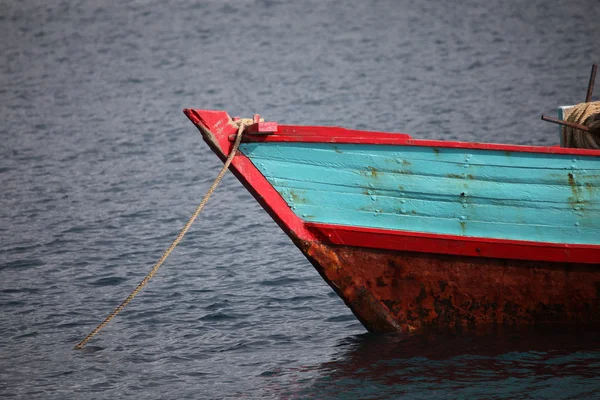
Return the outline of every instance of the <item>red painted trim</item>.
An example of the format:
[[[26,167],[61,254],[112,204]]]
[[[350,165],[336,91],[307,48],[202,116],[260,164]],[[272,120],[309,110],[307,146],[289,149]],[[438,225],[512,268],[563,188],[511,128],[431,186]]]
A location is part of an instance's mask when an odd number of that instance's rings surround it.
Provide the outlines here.
[[[285,201],[247,157],[239,151],[231,163],[230,169],[251,194],[288,236],[294,240],[299,239],[309,241],[321,241],[314,233],[307,230],[303,221],[289,207]],[[231,150],[232,144],[227,138],[237,132],[237,126],[231,122],[231,119],[227,113],[222,111],[200,111],[187,108],[184,112],[201,132],[205,141],[218,156],[224,161]]]
[[[306,223],[291,210],[285,201],[267,180],[245,155],[239,153],[232,162],[231,170],[240,181],[282,229],[287,234],[294,240],[313,241],[370,248],[481,257],[577,263],[593,263],[600,264],[600,246],[592,245],[571,245],[455,236],[332,225],[313,223]],[[229,136],[236,133],[237,128],[227,113],[222,111],[203,111],[188,109],[183,111],[200,130],[204,139],[214,152],[224,161],[233,144],[229,140]],[[340,130],[352,132],[349,143],[356,143],[365,132],[344,130],[343,128],[325,128],[335,134],[329,138],[336,138]],[[494,145],[484,145],[489,149],[532,148],[542,153],[545,147]],[[477,145],[469,143],[426,141],[401,139],[407,142]],[[277,135],[259,137],[268,141]],[[573,150],[580,154],[584,150],[559,148],[562,150]],[[396,136],[395,134],[373,133],[384,136]],[[300,132],[308,132],[313,127],[297,127],[308,130]],[[591,151],[597,156],[600,151]]]
[[[263,134],[263,135],[267,133],[272,134],[278,130],[278,124],[275,122],[258,122],[247,127],[245,133],[248,134]],[[235,141],[235,136],[234,139]]]
[[[464,256],[546,261],[600,264],[600,246],[594,245],[579,245],[508,240],[431,234],[425,233],[345,226],[308,222],[304,225],[319,236],[325,238],[327,244],[343,245],[401,251],[409,251],[440,254],[448,254]]]
[[[267,180],[258,170],[247,157],[240,153],[235,158],[232,164],[237,173],[237,176],[247,188],[255,198],[286,233],[304,240],[314,241],[318,239],[313,232],[307,231],[303,221],[291,210],[285,201]]]
[[[575,155],[600,156],[600,150],[563,148],[559,146],[532,146],[501,144],[431,140],[424,140],[414,139],[406,134],[349,130],[337,127],[279,125],[278,130],[272,135],[264,136],[247,135],[243,140],[247,142],[284,142],[317,143],[364,144],[372,144],[414,146],[445,148],[470,149],[539,153]]]
[[[278,129],[275,133],[283,137],[312,137],[316,136],[327,137],[370,137],[387,136],[395,138],[410,139],[410,135],[402,133],[388,133],[371,131],[355,130],[340,127],[306,126],[279,125]]]

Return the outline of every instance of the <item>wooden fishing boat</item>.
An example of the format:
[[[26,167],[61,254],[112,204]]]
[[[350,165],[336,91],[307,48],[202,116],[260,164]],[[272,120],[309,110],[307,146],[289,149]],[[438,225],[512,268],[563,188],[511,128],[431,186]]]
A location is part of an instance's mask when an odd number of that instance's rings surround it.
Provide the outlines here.
[[[233,173],[286,233],[369,331],[423,331],[429,327],[474,329],[495,324],[588,323],[600,322],[600,150],[421,140],[403,134],[360,131],[334,127],[281,125],[257,119],[245,130],[241,144],[231,166]],[[188,109],[184,112],[197,127],[208,145],[223,161],[231,151],[238,127],[226,112]]]

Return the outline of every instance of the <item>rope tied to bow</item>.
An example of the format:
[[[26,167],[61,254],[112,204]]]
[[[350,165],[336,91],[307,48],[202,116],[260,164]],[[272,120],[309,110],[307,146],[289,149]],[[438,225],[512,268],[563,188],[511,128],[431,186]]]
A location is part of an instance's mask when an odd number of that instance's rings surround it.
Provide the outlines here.
[[[138,285],[121,304],[114,309],[99,325],[74,347],[74,349],[81,349],[105,326],[130,303],[133,299],[146,285],[155,274],[174,249],[180,242],[204,207],[227,171],[235,156],[239,147],[245,127],[251,124],[252,120],[243,119],[243,120],[234,121],[238,126],[237,136],[223,167],[201,202],[176,238],[163,254],[150,271]]]

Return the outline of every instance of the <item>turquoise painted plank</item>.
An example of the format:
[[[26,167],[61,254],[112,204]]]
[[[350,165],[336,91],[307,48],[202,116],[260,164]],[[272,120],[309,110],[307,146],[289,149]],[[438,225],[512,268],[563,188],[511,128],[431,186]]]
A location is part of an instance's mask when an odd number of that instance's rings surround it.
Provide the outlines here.
[[[316,150],[312,158],[294,156],[289,158],[282,155],[277,156],[265,157],[258,154],[252,154],[253,161],[265,160],[287,162],[295,164],[307,164],[329,168],[333,167],[352,170],[363,170],[367,161],[370,167],[377,167],[377,173],[406,173],[429,176],[441,176],[459,179],[478,180],[498,182],[508,182],[546,184],[570,184],[570,173],[574,180],[582,186],[586,183],[597,184],[600,176],[600,170],[587,170],[582,173],[577,169],[571,167],[538,169],[539,168],[528,168],[526,176],[515,174],[514,167],[502,167],[486,165],[469,165],[466,168],[464,163],[456,163],[437,160],[428,160],[401,158],[393,158],[382,155],[373,154],[366,158],[349,151],[342,154],[338,153],[332,154],[322,150]]]
[[[241,145],[241,149],[274,186],[298,216],[307,220],[327,223],[434,233],[562,243],[599,243],[600,236],[600,163],[596,158],[513,152],[399,146],[289,143],[249,143]]]
[[[597,157],[535,153],[510,152],[491,150],[482,150],[409,146],[348,144],[310,143],[245,143],[240,146],[244,153],[256,157],[274,158],[278,157],[285,157],[290,161],[306,159],[316,161],[328,154],[334,164],[336,159],[348,161],[355,157],[366,160],[374,157],[381,156],[393,159],[418,159],[428,161],[439,161],[462,164],[467,163],[473,165],[547,169],[552,168],[562,168],[569,169],[573,166],[579,169],[600,171],[600,166]],[[324,150],[324,154],[319,156],[319,150]]]
[[[295,211],[307,221],[344,225],[348,225],[347,220],[355,220],[355,226],[374,227],[408,231],[467,236],[530,241],[532,237],[536,237],[541,242],[554,242],[553,238],[559,237],[572,238],[579,238],[575,240],[560,241],[559,243],[598,244],[599,229],[588,229],[577,227],[549,227],[537,225],[488,223],[477,221],[467,221],[462,225],[460,220],[449,218],[445,219],[422,217],[418,216],[363,212],[351,210],[336,210],[335,212],[319,210],[320,206],[306,206],[304,207],[297,207]],[[327,221],[322,220],[317,216],[328,214]],[[491,231],[494,235],[490,236]]]
[[[377,201],[381,198],[397,203],[421,202],[425,204],[416,203],[414,208],[421,212],[428,209],[426,202],[437,202],[453,204],[458,202],[455,194],[426,193],[420,192],[376,190],[377,189],[337,185],[333,187],[327,183],[319,183],[270,177],[270,181],[274,187],[279,189],[281,194],[286,194],[286,198],[291,197],[290,202],[294,202],[292,197],[297,196],[307,201],[314,201],[302,195],[303,191],[312,190],[322,192],[330,192],[338,198],[347,194],[352,195],[368,195],[371,200]],[[546,203],[528,200],[502,200],[473,196],[465,197],[458,199],[458,201],[465,209],[467,206],[480,207],[493,206],[515,208],[521,210],[528,209],[551,213],[557,210],[561,213],[570,212],[583,216],[583,211],[596,210],[600,207],[596,204],[592,205],[583,203],[579,205],[580,210],[575,210],[574,204],[556,203]]]
[[[600,219],[584,218],[588,210],[565,210],[564,208],[520,207],[492,204],[464,197],[459,199],[429,200],[418,198],[372,194],[366,196],[362,193],[343,191],[335,192],[323,190],[316,186],[307,184],[300,187],[295,181],[291,181],[289,185],[280,185],[281,180],[273,180],[274,185],[283,198],[300,209],[304,205],[320,205],[327,204],[331,210],[343,209],[394,214],[404,214],[442,218],[453,218],[471,221],[507,223],[528,223],[532,225],[557,226],[570,226],[583,225],[600,229]],[[335,202],[331,203],[332,196],[335,196]]]
[[[298,180],[300,171],[308,178],[302,179],[308,182],[325,183],[335,182],[335,186],[352,186],[367,189],[379,189],[387,191],[402,191],[438,194],[443,194],[457,198],[464,192],[466,197],[473,196],[492,199],[512,200],[517,199],[543,202],[568,204],[572,202],[585,202],[598,208],[600,203],[600,191],[581,188],[573,188],[566,183],[562,185],[542,185],[534,183],[526,184],[504,182],[500,184],[489,181],[455,179],[444,176],[433,176],[413,174],[409,168],[406,173],[387,173],[378,171],[374,173],[368,169],[364,170],[355,169],[349,170],[337,166],[332,168],[287,162],[266,160],[262,159],[253,162],[268,179],[275,178],[293,177]]]

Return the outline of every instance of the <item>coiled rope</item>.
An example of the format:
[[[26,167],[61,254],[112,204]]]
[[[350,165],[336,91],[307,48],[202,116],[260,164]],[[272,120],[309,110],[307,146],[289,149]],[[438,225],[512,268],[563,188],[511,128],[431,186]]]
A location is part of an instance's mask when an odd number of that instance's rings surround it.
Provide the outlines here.
[[[600,101],[581,103],[565,111],[565,115],[564,120],[584,125],[588,127],[589,131],[585,132],[579,129],[563,126],[561,132],[562,138],[561,142],[564,147],[575,148],[600,149]]]
[[[204,207],[210,197],[225,174],[235,156],[240,145],[244,128],[252,122],[253,120],[243,119],[236,122],[238,126],[237,136],[230,153],[225,162],[223,167],[212,185],[197,208],[176,238],[163,254],[150,271],[145,277],[124,301],[117,307],[92,331],[73,348],[76,349],[82,349],[85,344],[89,341],[105,326],[130,303],[133,299],[144,287],[156,273],[163,263],[182,239]]]

